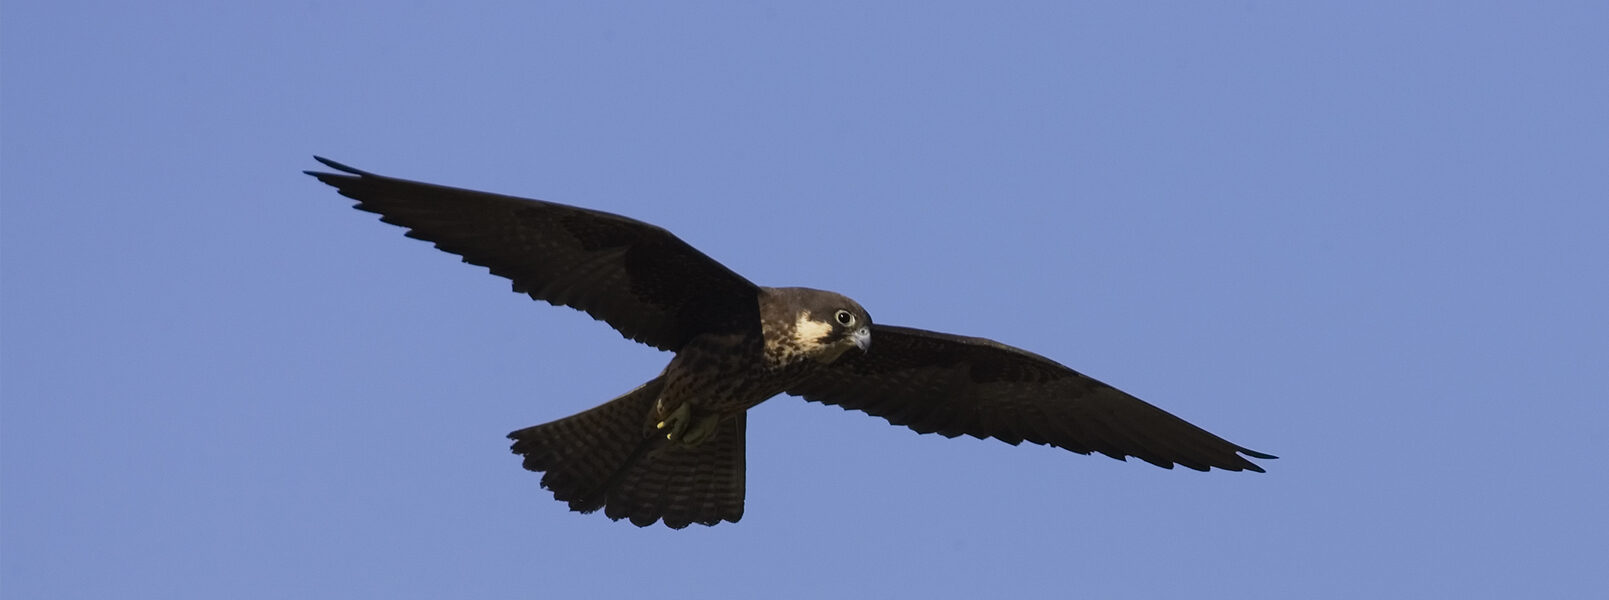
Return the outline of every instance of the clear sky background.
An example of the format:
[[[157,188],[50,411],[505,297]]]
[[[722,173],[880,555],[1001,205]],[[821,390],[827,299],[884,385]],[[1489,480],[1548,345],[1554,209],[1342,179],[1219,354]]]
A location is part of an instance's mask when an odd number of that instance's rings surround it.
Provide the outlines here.
[[[1609,10],[1602,2],[1291,3],[1287,2],[799,3],[138,2],[7,2],[0,12],[3,277],[0,370],[0,594],[8,598],[831,598],[836,597],[1573,598],[1609,590],[1609,385]],[[624,340],[601,322],[508,292],[508,284],[381,224],[306,175],[315,153],[385,174],[601,208],[664,226],[759,284],[833,288],[861,301],[878,321],[989,337],[1061,360],[1248,447],[1282,455],[1262,474],[1175,471],[1051,449],[917,435],[874,418],[781,396],[751,413],[747,511],[742,523],[674,531],[567,512],[508,451],[505,432],[575,413],[652,377],[670,356]]]

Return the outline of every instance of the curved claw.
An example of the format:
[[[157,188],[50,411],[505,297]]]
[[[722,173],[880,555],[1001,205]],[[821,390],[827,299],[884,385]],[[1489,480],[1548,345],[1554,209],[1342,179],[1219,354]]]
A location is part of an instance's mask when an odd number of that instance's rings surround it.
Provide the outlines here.
[[[681,437],[688,425],[690,414],[690,409],[688,403],[683,403],[667,415],[663,416],[661,420],[656,423],[656,429],[663,430],[669,429],[666,433],[666,439],[674,441]]]
[[[697,445],[708,439],[715,431],[719,422],[719,414],[704,414],[694,415],[689,404],[683,403],[655,424],[656,429],[666,430],[666,439],[690,446]]]

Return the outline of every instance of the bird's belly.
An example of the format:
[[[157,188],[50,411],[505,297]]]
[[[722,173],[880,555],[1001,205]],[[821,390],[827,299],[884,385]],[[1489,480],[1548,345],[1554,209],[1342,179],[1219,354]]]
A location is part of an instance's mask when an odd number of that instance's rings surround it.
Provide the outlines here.
[[[712,335],[697,338],[682,348],[666,368],[664,374],[665,385],[656,404],[655,419],[662,419],[685,404],[693,414],[730,416],[739,414],[795,385],[819,365],[812,362],[800,362],[784,365],[772,365],[765,361],[759,337],[755,335]]]
[[[770,371],[757,370],[676,372],[668,369],[666,375],[666,385],[661,394],[661,405],[672,410],[684,402],[699,412],[734,414],[742,412],[784,391],[803,377],[798,368]]]

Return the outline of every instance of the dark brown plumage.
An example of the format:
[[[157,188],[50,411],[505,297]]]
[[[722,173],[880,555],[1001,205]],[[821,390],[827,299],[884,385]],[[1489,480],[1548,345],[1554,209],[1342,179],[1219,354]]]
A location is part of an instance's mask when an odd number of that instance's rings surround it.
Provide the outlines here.
[[[516,291],[547,302],[583,310],[633,340],[677,353],[663,373],[617,399],[573,416],[509,434],[527,469],[545,473],[541,484],[577,512],[603,510],[607,516],[645,526],[661,520],[673,528],[740,520],[743,510],[746,409],[782,392],[865,412],[923,433],[998,439],[1014,445],[1025,441],[1121,459],[1132,456],[1162,467],[1264,471],[1245,457],[1276,458],[1229,442],[1145,402],[1041,356],[988,340],[872,323],[864,308],[839,294],[804,288],[758,287],[659,227],[612,214],[565,205],[383,177],[318,157],[319,161],[341,173],[307,172],[406,233],[511,280]]]

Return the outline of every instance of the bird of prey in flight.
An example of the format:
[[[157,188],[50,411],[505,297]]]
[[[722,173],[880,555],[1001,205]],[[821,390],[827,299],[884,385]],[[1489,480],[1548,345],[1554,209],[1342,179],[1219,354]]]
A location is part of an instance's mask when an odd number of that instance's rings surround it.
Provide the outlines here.
[[[758,286],[659,227],[614,214],[566,205],[390,178],[314,157],[338,173],[306,171],[387,223],[405,228],[407,237],[423,240],[512,281],[515,293],[584,311],[632,340],[675,354],[661,373],[621,396],[582,413],[508,434],[526,469],[545,473],[540,483],[573,510],[585,513],[602,509],[608,517],[646,527],[659,520],[671,528],[739,521],[744,511],[746,412],[764,400],[782,393],[871,414],[922,433],[996,439],[1015,445],[1025,441],[1116,458],[1135,457],[1161,467],[1264,471],[1247,458],[1277,458],[1239,446],[1141,400],[1044,357],[990,340],[874,323],[865,308],[841,294],[807,288]]]

